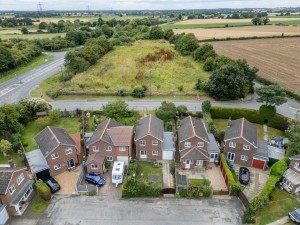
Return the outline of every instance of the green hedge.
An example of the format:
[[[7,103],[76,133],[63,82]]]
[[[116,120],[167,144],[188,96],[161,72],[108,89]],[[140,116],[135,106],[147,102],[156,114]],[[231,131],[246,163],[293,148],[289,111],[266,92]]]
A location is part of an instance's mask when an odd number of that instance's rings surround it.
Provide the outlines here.
[[[230,118],[233,120],[238,119],[243,117],[253,123],[262,124],[264,123],[263,119],[260,117],[259,112],[258,110],[243,108],[235,108],[225,107],[213,106],[211,109],[211,114],[212,118],[228,119]],[[287,129],[288,123],[288,118],[285,117],[279,114],[276,114],[274,118],[269,120],[268,123],[269,126],[280,130],[284,131]]]
[[[230,169],[227,163],[227,160],[224,154],[222,154],[220,155],[221,161],[225,170],[226,176],[227,176],[230,187],[230,195],[235,196],[237,195],[240,190],[239,186],[235,180],[231,171],[230,170]]]
[[[270,171],[270,175],[277,176],[282,176],[287,169],[288,169],[288,166],[287,159],[285,158],[277,162],[272,166]]]

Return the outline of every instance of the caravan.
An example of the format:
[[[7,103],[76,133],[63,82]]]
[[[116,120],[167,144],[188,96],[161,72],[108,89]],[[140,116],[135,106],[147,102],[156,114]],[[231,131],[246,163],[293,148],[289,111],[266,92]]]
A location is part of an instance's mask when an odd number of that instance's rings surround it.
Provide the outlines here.
[[[122,183],[123,181],[124,175],[125,165],[123,161],[115,161],[113,166],[112,175],[112,183],[117,185],[116,186],[117,188],[118,184]]]

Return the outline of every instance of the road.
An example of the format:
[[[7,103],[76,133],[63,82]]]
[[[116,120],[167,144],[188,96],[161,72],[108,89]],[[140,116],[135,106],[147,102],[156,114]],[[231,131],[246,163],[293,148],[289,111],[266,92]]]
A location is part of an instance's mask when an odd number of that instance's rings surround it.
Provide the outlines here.
[[[43,216],[36,224],[45,225],[73,225],[77,224],[84,225],[92,224],[99,225],[103,224],[106,225],[122,224],[123,225],[148,225],[152,224],[159,225],[177,224],[190,225],[237,225],[241,224],[241,216],[243,212],[243,206],[239,199],[228,200],[208,199],[201,199],[197,200],[193,199],[158,198],[144,199],[119,199],[106,196],[88,197],[90,196],[62,196],[56,195],[52,200],[47,210]],[[34,221],[30,218],[27,220],[26,216],[20,220],[16,219],[12,221],[11,225],[31,225]]]

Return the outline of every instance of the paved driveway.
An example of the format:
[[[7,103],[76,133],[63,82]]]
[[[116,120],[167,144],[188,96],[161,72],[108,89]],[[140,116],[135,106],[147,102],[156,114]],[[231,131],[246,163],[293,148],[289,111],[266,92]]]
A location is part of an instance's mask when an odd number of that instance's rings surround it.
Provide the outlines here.
[[[116,185],[112,183],[112,168],[109,168],[107,172],[100,176],[103,177],[106,181],[105,185],[99,188],[98,195],[108,196],[121,197],[122,193],[122,186],[120,183],[117,188]]]
[[[56,181],[60,184],[61,188],[60,191],[59,191],[54,194],[66,195],[75,194],[75,185],[77,181],[82,168],[81,166],[82,165],[78,166],[73,170],[69,171],[66,171],[54,177]]]
[[[241,220],[240,216],[242,213],[243,207],[240,201],[236,199],[230,200],[206,199],[202,200],[158,198],[152,199],[120,199],[112,197],[96,196],[91,197],[87,196],[73,196],[67,197],[59,196],[55,196],[43,217],[38,224],[43,225],[79,225],[98,224],[111,225],[115,224],[130,225],[144,225],[153,224],[157,225],[164,224],[182,224],[187,225],[191,224],[204,225],[236,225],[241,224]]]

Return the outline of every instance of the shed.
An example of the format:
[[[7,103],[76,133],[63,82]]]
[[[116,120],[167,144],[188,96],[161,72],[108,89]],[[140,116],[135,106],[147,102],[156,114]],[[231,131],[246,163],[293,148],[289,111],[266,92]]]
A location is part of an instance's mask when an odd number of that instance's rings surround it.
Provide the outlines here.
[[[45,158],[40,149],[37,149],[26,153],[25,155],[29,165],[31,171],[36,180],[39,179],[45,180],[46,179],[50,177],[49,167],[47,162]]]
[[[275,163],[280,160],[284,158],[285,154],[285,150],[281,148],[278,148],[274,146],[268,145],[268,155],[269,159],[268,166],[270,167]]]
[[[188,189],[188,182],[187,177],[186,175],[182,175],[177,172],[176,175],[176,192],[179,192],[179,190],[184,189]]]

